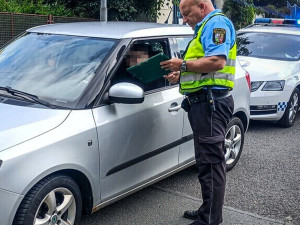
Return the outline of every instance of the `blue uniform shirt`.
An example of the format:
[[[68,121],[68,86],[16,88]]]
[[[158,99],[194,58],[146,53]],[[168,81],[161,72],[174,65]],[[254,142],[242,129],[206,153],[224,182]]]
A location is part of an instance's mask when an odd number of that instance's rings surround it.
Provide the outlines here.
[[[214,56],[218,56],[222,55],[226,57],[226,59],[227,59],[229,51],[231,48],[235,43],[235,29],[232,23],[227,17],[223,16],[214,16],[207,22],[202,31],[201,39],[200,42],[202,43],[205,54],[205,57]],[[215,44],[213,39],[213,35],[214,29],[224,29],[226,32],[224,43],[220,44]],[[196,36],[203,22],[205,21],[214,14],[217,13],[221,13],[221,10],[218,9],[210,13],[200,22],[195,26],[195,34]],[[228,88],[218,87],[213,87],[213,89],[226,89]]]
[[[234,44],[235,42],[235,29],[232,23],[227,17],[223,16],[214,16],[207,22],[203,29],[201,38],[200,42],[202,43],[205,53],[205,57],[214,56],[218,56],[222,55],[226,57],[226,59],[227,59],[229,51]],[[215,44],[213,39],[213,35],[214,29],[224,29],[226,32],[224,43],[220,44]],[[221,10],[218,9],[210,13],[200,22],[195,26],[195,34],[198,32],[200,27],[204,21],[205,21],[214,14],[217,13],[221,13]]]

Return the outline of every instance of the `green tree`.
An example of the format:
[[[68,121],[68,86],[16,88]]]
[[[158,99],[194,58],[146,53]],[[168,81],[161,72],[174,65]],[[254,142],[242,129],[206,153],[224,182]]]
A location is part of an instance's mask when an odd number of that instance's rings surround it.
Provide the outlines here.
[[[99,18],[100,10],[100,0],[0,0],[0,11],[23,13],[50,14],[56,15],[71,16],[91,18]],[[168,4],[174,3],[173,2],[178,4],[179,0],[111,0],[107,0],[108,14],[108,20],[119,21],[117,20],[126,21],[136,21],[140,13],[148,18],[148,20],[154,21],[165,2]]]
[[[108,14],[108,20],[112,20],[115,21],[119,20],[126,21],[133,21],[137,20],[139,14],[143,14],[150,20],[155,20],[159,11],[166,1],[168,5],[173,2],[178,4],[178,0],[133,0],[107,0]],[[100,10],[100,0],[50,0],[46,1],[51,5],[55,1],[65,6],[73,11],[75,15],[82,17],[99,18]]]
[[[239,29],[243,27],[247,26],[251,24],[254,18],[255,12],[255,10],[253,6],[253,0],[248,0],[244,1],[248,4],[243,4],[240,0],[240,4],[233,0],[225,0],[223,7],[223,12],[228,15],[231,19],[236,29]]]
[[[63,5],[57,4],[57,2],[53,2],[53,4],[48,4],[43,0],[0,0],[0,11],[5,12],[23,13],[38,14],[43,14],[47,15],[48,14],[52,14],[60,16],[61,15],[72,16],[74,15],[72,11],[68,9]]]

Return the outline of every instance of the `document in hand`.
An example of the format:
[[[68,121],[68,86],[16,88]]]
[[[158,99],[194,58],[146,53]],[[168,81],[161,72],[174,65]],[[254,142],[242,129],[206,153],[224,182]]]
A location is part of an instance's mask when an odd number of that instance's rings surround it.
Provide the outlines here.
[[[171,72],[164,69],[161,69],[160,62],[167,60],[169,60],[169,57],[162,53],[160,53],[134,66],[127,68],[126,70],[132,75],[143,82],[145,84],[149,83],[155,80],[163,77],[163,75],[166,75]]]

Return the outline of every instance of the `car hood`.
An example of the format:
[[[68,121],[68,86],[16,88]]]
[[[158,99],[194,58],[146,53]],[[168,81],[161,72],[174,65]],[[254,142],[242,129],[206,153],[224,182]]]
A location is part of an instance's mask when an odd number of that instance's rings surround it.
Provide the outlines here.
[[[56,127],[62,123],[66,118],[70,112],[70,110],[61,110],[47,109],[28,107],[12,105],[1,103],[0,104],[0,151],[2,151],[13,146],[21,143],[44,133]]]
[[[284,80],[284,79],[300,70],[300,66],[299,61],[283,61],[267,59],[257,58],[252,57],[238,56],[238,58],[243,68],[249,72],[251,79],[251,81],[261,81],[280,80]]]

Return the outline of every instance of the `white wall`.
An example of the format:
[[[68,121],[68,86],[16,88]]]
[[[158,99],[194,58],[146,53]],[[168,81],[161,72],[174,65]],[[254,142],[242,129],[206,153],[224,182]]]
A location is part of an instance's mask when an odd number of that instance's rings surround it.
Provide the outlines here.
[[[171,24],[172,24],[173,18],[173,9],[170,7],[174,7],[173,6],[171,2],[169,6],[166,5],[166,1],[164,7],[160,10],[161,16],[158,16],[157,21],[157,23],[163,23],[167,20],[168,16],[169,16],[168,23]],[[171,10],[171,15],[170,12]],[[170,17],[169,15],[170,14]]]
[[[224,2],[224,0],[216,0],[214,1],[217,9],[222,9]]]

